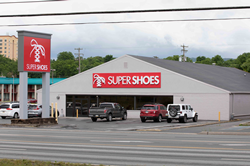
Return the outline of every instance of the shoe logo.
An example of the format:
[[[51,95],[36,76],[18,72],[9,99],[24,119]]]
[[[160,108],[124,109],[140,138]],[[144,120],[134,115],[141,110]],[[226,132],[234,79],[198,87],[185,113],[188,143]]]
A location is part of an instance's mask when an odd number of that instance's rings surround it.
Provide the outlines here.
[[[35,39],[32,39],[30,43],[33,48],[31,52],[30,53],[30,57],[34,51],[35,53],[35,62],[39,62],[40,64],[40,55],[41,53],[43,57],[44,56],[45,59],[45,48],[41,45],[39,45]]]
[[[97,74],[95,74],[94,77],[95,81],[94,79],[93,85],[96,81],[97,85],[97,87],[101,87],[102,83],[106,84],[105,83],[105,78],[103,77],[101,77]]]

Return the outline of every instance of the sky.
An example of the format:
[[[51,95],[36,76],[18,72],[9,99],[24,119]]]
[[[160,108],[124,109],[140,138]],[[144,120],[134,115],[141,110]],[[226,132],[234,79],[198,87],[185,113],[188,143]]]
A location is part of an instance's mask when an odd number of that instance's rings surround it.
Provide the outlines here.
[[[83,58],[111,55],[115,57],[119,57],[126,54],[164,58],[175,55],[182,55],[181,49],[181,45],[188,46],[186,56],[191,58],[201,56],[209,57],[210,58],[220,54],[224,58],[236,58],[244,52],[250,52],[250,19],[241,20],[215,21],[195,21],[161,22],[108,24],[63,25],[57,26],[19,26],[9,27],[5,25],[39,24],[58,23],[99,22],[132,21],[159,20],[207,19],[226,18],[250,18],[250,9],[244,9],[242,10],[200,11],[184,12],[162,12],[156,13],[112,14],[90,15],[64,16],[32,17],[4,18],[0,18],[0,35],[14,35],[18,37],[17,31],[22,30],[32,31],[52,34],[51,45],[51,58],[56,60],[58,53],[65,51],[77,54],[76,48],[82,48]],[[244,0],[171,0],[65,0],[67,1],[24,3],[20,3],[0,4],[0,15],[23,14],[54,13],[79,12],[106,11],[131,10],[166,9],[187,8],[218,7],[241,6],[250,6],[250,0]],[[15,2],[28,1],[30,0],[3,0],[0,2]]]

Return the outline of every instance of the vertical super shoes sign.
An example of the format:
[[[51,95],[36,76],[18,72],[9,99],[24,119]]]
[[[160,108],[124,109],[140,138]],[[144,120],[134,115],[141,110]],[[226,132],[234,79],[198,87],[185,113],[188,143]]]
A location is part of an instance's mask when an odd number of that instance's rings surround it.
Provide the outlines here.
[[[31,71],[46,72],[50,72],[50,39],[48,39],[29,37],[25,36],[24,39],[24,71]]]

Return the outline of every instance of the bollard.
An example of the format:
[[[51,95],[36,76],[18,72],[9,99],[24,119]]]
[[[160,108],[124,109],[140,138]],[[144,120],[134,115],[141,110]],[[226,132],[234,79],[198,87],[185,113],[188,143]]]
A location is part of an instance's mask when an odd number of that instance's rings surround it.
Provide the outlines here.
[[[77,119],[78,117],[78,108],[76,114],[77,112]]]
[[[218,120],[220,123],[220,113],[219,111],[219,116]]]
[[[57,107],[57,103],[55,103],[55,118],[56,122],[58,122],[58,118]]]
[[[53,117],[53,103],[51,103],[51,117]]]

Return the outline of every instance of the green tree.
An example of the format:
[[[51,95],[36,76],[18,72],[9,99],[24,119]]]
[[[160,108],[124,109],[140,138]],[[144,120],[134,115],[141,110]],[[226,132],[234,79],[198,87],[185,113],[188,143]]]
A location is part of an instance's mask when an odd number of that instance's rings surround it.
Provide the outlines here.
[[[55,77],[69,77],[74,75],[78,73],[78,69],[77,71],[78,66],[75,60],[58,60],[56,61],[51,64],[51,68],[56,69],[56,73]]]
[[[206,57],[204,56],[199,56],[196,58],[196,62],[200,62],[206,59]]]
[[[107,55],[103,58],[105,63],[106,62],[107,62],[116,58],[113,57],[113,55]]]
[[[224,64],[224,61],[222,57],[219,55],[214,56],[216,57],[212,57],[211,61],[212,59],[212,63],[216,63],[216,65],[221,66],[225,65]]]
[[[7,77],[12,77],[12,75],[15,77],[19,77],[19,73],[17,68],[18,64],[18,61],[16,60],[12,60],[8,58],[7,58],[0,54],[0,74]]]
[[[242,69],[247,72],[250,72],[250,58],[249,58],[245,61],[247,62],[244,62],[241,66]]]
[[[162,59],[169,60],[179,61],[179,57],[181,56],[177,55],[174,55],[173,56],[169,56],[166,58],[164,58]]]
[[[67,51],[63,52],[60,52],[57,56],[57,60],[75,60],[75,59],[74,55],[70,52],[65,52]]]

